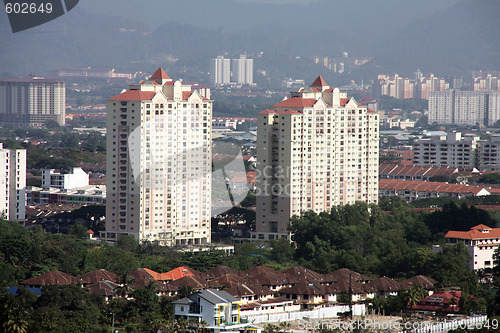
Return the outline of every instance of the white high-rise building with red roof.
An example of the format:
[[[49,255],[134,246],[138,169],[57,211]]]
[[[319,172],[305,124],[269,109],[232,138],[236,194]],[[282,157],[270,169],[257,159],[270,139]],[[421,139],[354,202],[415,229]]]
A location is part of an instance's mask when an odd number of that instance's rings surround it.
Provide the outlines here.
[[[260,113],[258,117],[257,171],[257,208],[255,240],[266,241],[289,236],[287,229],[291,217],[310,210],[317,212],[328,211],[332,206],[350,204],[359,201],[374,203],[378,201],[379,129],[378,114],[337,89],[331,89],[320,75],[310,87],[302,88],[297,92],[292,92],[291,97]]]
[[[162,245],[204,244],[210,242],[211,198],[211,133],[212,101],[204,96],[191,85],[170,79],[163,69],[159,68],[150,78],[135,85],[131,85],[129,89],[107,101],[107,191],[106,226],[105,239],[116,240],[122,235],[132,235],[139,240],[159,241]]]

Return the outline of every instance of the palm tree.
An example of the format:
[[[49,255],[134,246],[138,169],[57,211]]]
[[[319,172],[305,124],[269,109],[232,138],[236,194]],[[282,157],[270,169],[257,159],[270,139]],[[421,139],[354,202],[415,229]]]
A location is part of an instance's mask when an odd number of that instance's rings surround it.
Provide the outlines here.
[[[284,333],[288,333],[288,329],[292,328],[291,327],[291,324],[288,322],[280,322],[280,325],[279,326],[282,332]]]
[[[279,327],[273,324],[267,324],[264,328],[264,329],[263,333],[278,333]]]
[[[181,298],[190,296],[191,295],[195,292],[195,289],[189,285],[184,285],[179,289],[178,294]]]
[[[4,331],[2,332],[11,333],[27,333],[28,323],[27,321],[23,319],[18,317],[19,318],[12,318],[5,322],[3,326]]]
[[[135,282],[134,278],[126,274],[122,276],[121,277],[120,282],[120,286],[117,290],[117,295],[123,298],[126,298],[132,289],[130,285]]]
[[[202,320],[201,320],[199,324],[199,325],[202,329],[202,332],[205,333],[205,329],[208,325],[206,321]]]
[[[419,284],[416,284],[411,286],[407,293],[406,298],[407,308],[409,309],[413,306],[417,304],[420,300],[421,299],[425,297],[426,293],[425,289]]]

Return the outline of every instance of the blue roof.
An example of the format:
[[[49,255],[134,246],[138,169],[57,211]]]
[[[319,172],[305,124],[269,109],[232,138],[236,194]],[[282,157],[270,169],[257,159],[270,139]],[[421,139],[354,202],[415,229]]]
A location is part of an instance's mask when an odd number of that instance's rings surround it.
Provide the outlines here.
[[[36,295],[39,296],[42,294],[42,289],[40,288],[28,287],[26,287],[24,288],[30,291]],[[8,292],[9,293],[13,295],[18,296],[18,292],[19,288],[17,287],[6,287]]]

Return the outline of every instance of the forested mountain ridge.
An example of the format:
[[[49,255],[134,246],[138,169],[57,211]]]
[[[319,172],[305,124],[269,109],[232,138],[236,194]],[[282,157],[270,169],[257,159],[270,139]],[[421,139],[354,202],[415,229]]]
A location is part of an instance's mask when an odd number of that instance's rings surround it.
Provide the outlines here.
[[[456,0],[415,2],[388,0],[377,2],[364,0],[352,1],[321,1],[303,5],[289,5],[241,3],[225,0],[203,2],[191,0],[192,10],[181,10],[186,3],[163,2],[161,7],[154,1],[144,2],[140,6],[158,8],[148,19],[130,9],[135,2],[120,2],[120,6],[115,6],[117,1],[95,2],[79,6],[59,19],[21,33],[11,34],[6,17],[1,16],[0,74],[25,75],[30,72],[44,73],[48,69],[64,66],[79,67],[111,67],[128,70],[151,71],[160,64],[172,72],[183,73],[185,79],[207,80],[208,58],[226,53],[232,57],[243,51],[254,55],[262,51],[265,58],[255,60],[255,70],[285,69],[296,66],[295,57],[310,57],[317,56],[340,57],[344,50],[355,56],[374,56],[378,71],[407,73],[420,68],[424,71],[449,72],[477,69],[494,70],[500,68],[499,22],[494,14],[500,11],[497,0]],[[308,67],[293,75],[306,76],[312,67]],[[138,15],[124,15],[131,12]]]

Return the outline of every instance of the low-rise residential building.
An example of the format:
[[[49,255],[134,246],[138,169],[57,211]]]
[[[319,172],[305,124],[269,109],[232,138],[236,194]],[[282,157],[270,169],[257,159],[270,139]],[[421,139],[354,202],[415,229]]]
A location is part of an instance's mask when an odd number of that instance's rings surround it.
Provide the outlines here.
[[[409,165],[387,164],[381,164],[379,167],[379,175],[381,179],[389,179],[412,180],[430,181],[433,178],[439,177],[442,178],[449,178],[456,174],[460,169],[456,167],[440,166],[427,166]]]
[[[411,180],[385,179],[381,179],[379,183],[379,196],[398,196],[405,199],[409,202],[421,199],[430,198],[446,197],[463,198],[474,196],[483,196],[490,195],[490,193],[486,187],[474,186],[455,184],[451,184],[444,182],[431,182]]]
[[[189,296],[173,302],[175,318],[184,318],[189,320],[193,319],[199,322],[203,321],[207,323],[207,328],[217,332],[232,332],[249,325],[247,324],[242,324],[240,318],[240,307],[243,302],[225,291],[210,289],[201,290]]]
[[[437,292],[431,295],[420,300],[418,304],[412,305],[411,309],[416,312],[427,315],[429,314],[444,313],[459,313],[459,301],[462,295],[460,290],[457,291],[445,291]]]
[[[301,306],[301,310],[306,310],[313,309],[320,306],[325,302],[324,297],[325,293],[325,289],[322,285],[317,285],[304,281],[288,288],[284,288],[279,291],[280,295],[288,300],[292,300],[295,304],[299,304]]]
[[[500,247],[500,228],[492,228],[483,224],[479,224],[468,231],[449,231],[445,236],[447,245],[453,245],[462,241],[467,248],[472,258],[470,264],[471,268],[475,270],[493,268],[494,264],[493,257],[494,252]]]
[[[66,188],[41,188],[33,186],[27,188],[26,195],[28,204],[85,204],[106,204],[106,185],[86,185],[86,186],[64,189]]]
[[[466,134],[463,137],[461,132],[448,133],[446,136],[432,136],[429,138],[415,140],[413,147],[414,155],[414,164],[419,165],[444,165],[452,167],[461,167],[472,168],[476,166],[476,150],[479,140],[478,136]]]

